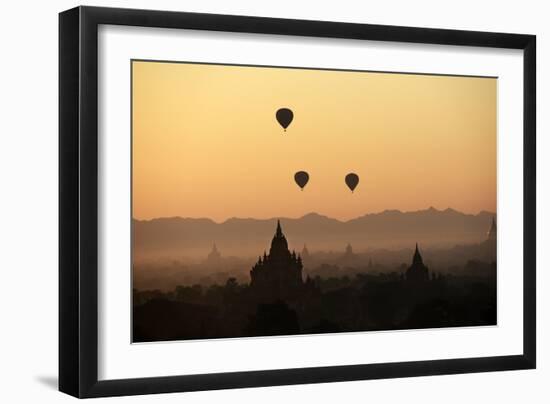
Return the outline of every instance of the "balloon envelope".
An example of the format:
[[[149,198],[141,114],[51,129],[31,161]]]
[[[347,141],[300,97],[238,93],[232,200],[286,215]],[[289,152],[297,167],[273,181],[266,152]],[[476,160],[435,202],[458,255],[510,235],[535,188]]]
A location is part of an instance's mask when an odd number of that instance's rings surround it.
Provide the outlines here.
[[[352,192],[353,192],[359,182],[359,176],[354,173],[350,173],[346,175],[345,180],[346,185],[349,187]]]
[[[299,187],[303,190],[303,189],[308,182],[309,180],[309,176],[307,172],[303,171],[298,171],[300,172],[296,172],[294,176],[295,181]]]
[[[286,108],[282,108],[276,111],[276,118],[279,123],[285,130],[289,126],[293,119],[293,113],[290,109]]]

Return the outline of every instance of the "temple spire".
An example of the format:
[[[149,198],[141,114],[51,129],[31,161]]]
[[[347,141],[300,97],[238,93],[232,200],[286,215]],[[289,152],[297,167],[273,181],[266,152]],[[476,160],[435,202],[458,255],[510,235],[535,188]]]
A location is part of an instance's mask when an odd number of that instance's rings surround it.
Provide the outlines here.
[[[496,240],[497,234],[496,221],[494,216],[492,219],[492,221],[491,226],[489,231],[487,234],[487,239],[490,240]]]
[[[271,256],[273,252],[278,252],[274,255],[279,255],[279,253],[284,255],[288,255],[290,258],[290,251],[288,251],[288,244],[286,239],[282,231],[280,220],[277,220],[277,229],[272,241],[270,250],[269,255]]]
[[[429,281],[430,277],[429,276],[429,271],[427,267],[423,263],[423,261],[418,247],[418,243],[416,243],[415,251],[414,253],[412,265],[406,270],[405,275],[405,280],[415,282],[420,282]]]
[[[302,250],[301,255],[304,259],[308,259],[309,257],[309,252],[307,248],[307,246],[305,243],[304,246]]]
[[[208,261],[212,263],[221,259],[221,254],[217,247],[216,243],[214,241],[211,252],[208,254],[207,259]]]
[[[415,252],[413,258],[413,263],[416,263],[423,264],[423,261],[419,251],[418,244],[417,242],[416,245]]]

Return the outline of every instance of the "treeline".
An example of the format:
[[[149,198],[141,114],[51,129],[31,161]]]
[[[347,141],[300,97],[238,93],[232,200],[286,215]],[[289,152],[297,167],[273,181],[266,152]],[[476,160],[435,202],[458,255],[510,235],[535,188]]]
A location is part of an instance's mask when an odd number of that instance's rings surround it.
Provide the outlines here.
[[[224,284],[202,285],[181,285],[170,291],[150,290],[133,290],[134,318],[133,338],[135,342],[166,340],[222,338],[268,335],[279,335],[339,332],[489,325],[496,325],[496,265],[472,261],[462,276],[447,274],[434,274],[430,281],[419,284],[412,284],[406,281],[401,272],[379,273],[360,273],[349,275],[327,277],[315,276],[313,280],[317,292],[293,301],[258,301],[246,283],[240,283],[234,278],[229,278]]]

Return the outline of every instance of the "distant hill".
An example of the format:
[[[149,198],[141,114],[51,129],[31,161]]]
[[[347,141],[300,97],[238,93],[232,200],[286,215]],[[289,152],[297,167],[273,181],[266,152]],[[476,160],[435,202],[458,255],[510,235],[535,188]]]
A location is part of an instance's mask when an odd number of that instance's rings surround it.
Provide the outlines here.
[[[484,240],[491,224],[494,213],[483,211],[475,215],[462,213],[452,209],[440,210],[431,208],[424,210],[409,212],[390,210],[364,215],[348,221],[341,221],[314,213],[308,214],[300,218],[279,218],[291,249],[301,250],[305,242],[310,250],[343,250],[347,243],[351,243],[356,251],[372,248],[383,248],[392,249],[408,247],[419,241],[423,246],[440,247],[449,247],[457,244],[478,243]],[[208,219],[172,217],[147,220],[133,220],[134,234],[134,250],[136,258],[155,257],[205,257],[215,242],[224,256],[256,256],[268,249],[275,230],[277,218],[266,219],[232,218],[220,224]]]

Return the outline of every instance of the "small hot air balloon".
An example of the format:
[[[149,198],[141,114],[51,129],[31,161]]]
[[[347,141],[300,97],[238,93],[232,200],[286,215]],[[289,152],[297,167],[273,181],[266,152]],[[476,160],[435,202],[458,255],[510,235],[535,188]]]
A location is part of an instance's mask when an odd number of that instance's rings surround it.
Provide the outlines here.
[[[303,171],[299,171],[295,173],[294,177],[295,181],[302,191],[303,189],[308,182],[309,180],[309,176],[307,172]]]
[[[359,182],[359,178],[357,174],[353,173],[346,174],[345,181],[346,184],[352,192],[353,194],[354,189],[355,189]]]
[[[284,129],[286,132],[286,128],[289,126],[293,119],[293,113],[290,109],[286,108],[280,108],[276,113],[276,118],[279,123]]]

